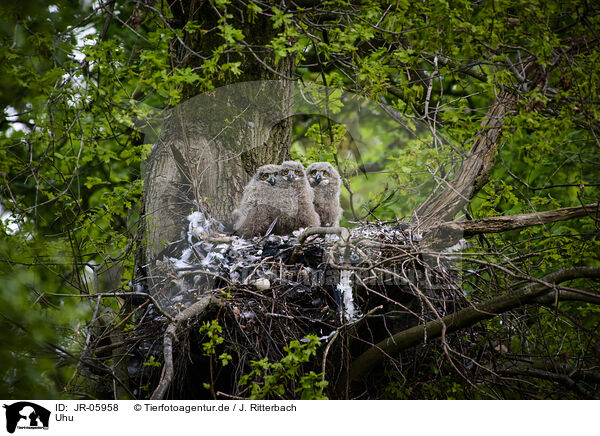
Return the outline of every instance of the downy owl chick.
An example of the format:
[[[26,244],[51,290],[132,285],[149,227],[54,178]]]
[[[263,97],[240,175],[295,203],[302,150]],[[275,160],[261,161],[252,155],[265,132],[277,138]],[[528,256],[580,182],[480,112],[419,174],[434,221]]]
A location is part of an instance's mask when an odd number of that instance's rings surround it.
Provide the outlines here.
[[[279,204],[282,206],[280,215],[274,230],[276,234],[290,234],[301,227],[318,226],[320,222],[318,215],[314,209],[313,202],[313,193],[306,178],[304,168],[300,162],[292,161],[284,161],[280,167],[280,171],[277,181],[277,191],[280,198]]]
[[[259,167],[254,176],[246,186],[243,193],[242,199],[239,205],[232,214],[233,226],[235,231],[242,236],[247,237],[251,237],[265,234],[274,220],[279,216],[280,206],[278,203],[278,198],[276,184],[278,176],[280,172],[280,166],[270,164]]]
[[[309,165],[306,170],[307,177],[314,194],[314,207],[320,218],[321,226],[330,226],[334,227],[338,226],[342,211],[339,200],[341,179],[336,169],[329,162],[317,162]]]

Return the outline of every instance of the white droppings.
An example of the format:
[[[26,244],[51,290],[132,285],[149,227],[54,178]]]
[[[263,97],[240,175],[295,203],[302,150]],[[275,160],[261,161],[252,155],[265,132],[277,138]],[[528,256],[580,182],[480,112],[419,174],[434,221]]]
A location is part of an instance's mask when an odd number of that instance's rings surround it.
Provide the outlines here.
[[[240,317],[244,319],[252,319],[256,317],[256,316],[255,312],[251,311],[243,311],[245,312],[241,312]]]
[[[295,238],[298,238],[303,233],[306,228],[299,228],[298,230],[294,230],[292,233]]]
[[[186,263],[188,263],[190,259],[192,252],[192,251],[190,248],[186,248],[183,252],[181,258],[182,261]]]
[[[467,247],[468,245],[467,241],[464,239],[460,239],[457,243],[453,245],[442,250],[442,252],[445,252],[450,253],[460,251]]]
[[[205,228],[206,224],[206,220],[202,212],[196,211],[189,215],[186,219],[189,221],[188,234],[188,241],[191,245],[193,236],[201,240],[202,235],[208,231]]]
[[[175,269],[181,269],[185,268],[190,265],[186,263],[179,259],[175,258],[169,258],[170,261]]]
[[[205,216],[201,211],[194,211],[186,218],[189,222],[188,231],[188,241],[191,245],[194,236],[198,239],[202,239],[207,233],[219,231],[224,231],[224,226],[220,222],[210,217]]]
[[[340,292],[342,296],[344,317],[346,321],[351,321],[357,319],[357,313],[354,305],[353,296],[353,292],[350,278],[351,278],[352,271],[348,270],[342,270],[340,276],[340,283],[338,283],[336,288]]]
[[[325,240],[328,242],[336,242],[340,240],[340,237],[336,234],[326,234],[325,236]]]
[[[206,257],[202,260],[201,264],[205,266],[209,265],[214,262],[212,261],[215,260],[222,260],[224,259],[223,255],[217,252],[209,252]]]

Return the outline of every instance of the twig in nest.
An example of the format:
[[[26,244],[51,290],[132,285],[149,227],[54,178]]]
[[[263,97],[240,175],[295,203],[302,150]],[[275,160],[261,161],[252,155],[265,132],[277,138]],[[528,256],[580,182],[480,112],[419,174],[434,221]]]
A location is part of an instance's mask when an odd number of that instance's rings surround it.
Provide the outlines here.
[[[165,332],[163,345],[164,363],[162,374],[158,385],[151,397],[152,400],[163,399],[165,394],[171,383],[173,376],[173,357],[172,353],[173,341],[176,340],[176,330],[181,323],[193,317],[205,313],[210,306],[215,306],[222,307],[223,303],[213,295],[211,294],[203,297],[200,300],[176,315],[175,317],[168,325]]]
[[[91,297],[112,298],[116,297],[123,298],[129,296],[141,296],[151,301],[154,306],[155,310],[166,318],[173,322],[174,318],[167,312],[166,312],[153,296],[145,292],[104,292],[106,293],[86,294],[78,294],[56,293],[46,293],[49,295],[67,297],[78,297],[82,298]]]
[[[308,237],[317,234],[336,234],[340,236],[345,241],[349,239],[350,233],[348,229],[344,227],[309,227],[304,230],[298,237],[298,244],[301,246]]]
[[[366,314],[359,318],[351,322],[344,324],[335,330],[335,332],[324,350],[322,366],[322,381],[325,381],[325,375],[327,356],[330,349],[333,343],[342,331],[347,329],[361,322],[369,316],[384,307],[381,305],[370,310]]]
[[[350,237],[350,233],[348,229],[344,227],[307,227],[298,237],[298,243],[295,247],[290,257],[292,264],[301,250],[304,243],[308,237],[313,235],[320,234],[337,234],[344,242],[348,241]]]

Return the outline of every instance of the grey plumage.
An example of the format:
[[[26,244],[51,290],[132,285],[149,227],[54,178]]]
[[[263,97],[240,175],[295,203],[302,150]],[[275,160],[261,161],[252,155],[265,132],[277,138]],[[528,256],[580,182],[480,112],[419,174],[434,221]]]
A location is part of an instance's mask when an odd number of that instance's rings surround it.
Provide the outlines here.
[[[317,162],[309,165],[306,170],[307,177],[314,194],[314,209],[319,215],[322,226],[338,226],[342,211],[339,200],[341,181],[339,174],[335,168],[329,162]]]
[[[284,161],[280,167],[280,172],[277,178],[276,190],[278,199],[277,204],[280,210],[278,221],[274,229],[274,233],[282,235],[290,234],[296,229],[312,226],[318,226],[320,223],[319,217],[314,209],[313,200],[313,194],[305,174],[304,168],[300,162],[292,161]]]
[[[318,226],[320,222],[319,216],[315,210],[313,203],[313,191],[310,187],[302,164],[294,161],[287,161],[279,165],[266,165],[259,168],[254,176],[245,188],[240,204],[232,214],[233,228],[239,234],[245,237],[251,237],[265,234],[275,219],[277,219],[272,234],[287,235],[300,228],[311,226]]]
[[[276,185],[278,176],[280,172],[280,166],[270,164],[259,167],[256,173],[244,189],[242,199],[239,205],[232,214],[232,218],[234,230],[239,234],[245,237],[251,237],[265,234],[274,220],[279,217],[280,211],[276,198]]]

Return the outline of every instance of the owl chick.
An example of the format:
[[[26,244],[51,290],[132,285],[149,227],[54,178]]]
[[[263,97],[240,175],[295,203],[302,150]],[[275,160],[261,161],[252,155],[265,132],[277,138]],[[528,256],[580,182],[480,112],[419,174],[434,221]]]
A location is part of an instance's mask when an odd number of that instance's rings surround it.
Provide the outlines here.
[[[278,221],[274,229],[274,233],[283,235],[290,234],[294,231],[302,227],[319,226],[320,222],[319,217],[314,208],[313,201],[313,193],[306,178],[304,168],[300,162],[292,161],[285,161],[280,165],[281,170],[277,178],[277,191],[279,199],[278,204],[281,207]]]
[[[265,234],[274,220],[279,216],[280,207],[277,203],[276,186],[277,178],[280,172],[280,165],[270,165],[260,166],[256,173],[244,189],[242,199],[239,205],[232,214],[233,228],[239,234],[245,237],[251,237]]]
[[[330,226],[334,227],[338,226],[342,211],[339,200],[341,181],[339,174],[335,168],[329,162],[317,162],[309,165],[306,170],[307,177],[314,194],[314,207],[320,218],[321,226]]]

